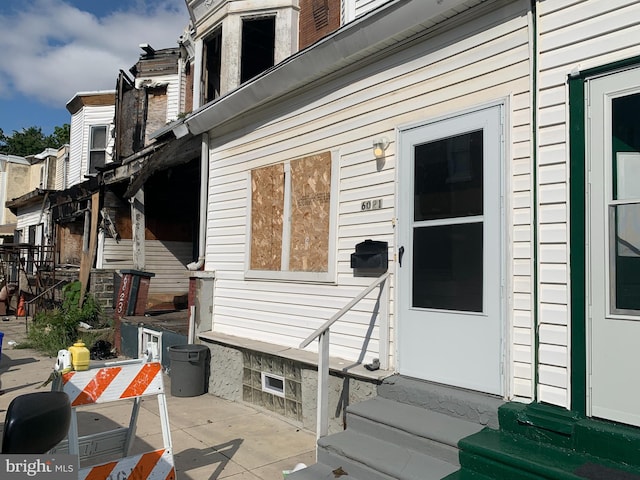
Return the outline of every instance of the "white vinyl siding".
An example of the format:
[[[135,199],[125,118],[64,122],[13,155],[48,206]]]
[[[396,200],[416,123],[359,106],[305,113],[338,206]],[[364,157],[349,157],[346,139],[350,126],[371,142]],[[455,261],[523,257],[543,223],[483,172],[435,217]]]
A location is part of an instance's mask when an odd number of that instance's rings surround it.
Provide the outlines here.
[[[20,208],[17,220],[17,229],[24,229],[26,233],[29,226],[37,225],[44,222],[45,215],[42,211],[41,205],[31,205],[31,206]]]
[[[347,23],[364,14],[384,4],[389,2],[389,0],[342,0],[342,24]]]
[[[54,190],[64,190],[67,188],[66,181],[68,175],[68,169],[69,165],[68,154],[69,156],[68,148],[65,148],[64,151],[59,151],[58,156],[55,161],[56,161],[56,165],[55,172],[56,172]]]
[[[166,94],[167,98],[166,111],[166,122],[168,123],[177,119],[179,114],[182,113],[181,106],[182,101],[181,98],[180,83],[181,79],[179,74],[173,74],[171,75],[157,76],[145,78],[137,78],[135,83],[137,88],[143,88],[147,85],[160,86],[166,86]]]
[[[568,252],[569,225],[568,182],[569,147],[568,142],[568,92],[567,79],[571,72],[603,65],[640,54],[640,31],[636,20],[640,17],[640,2],[625,0],[602,1],[555,0],[538,2],[539,91],[538,96],[539,115],[538,156],[538,209],[539,227],[538,231],[539,287],[539,401],[569,407],[570,392],[568,387],[570,375],[569,354],[570,322]]]
[[[111,157],[113,149],[114,140],[111,133],[113,126],[113,122],[115,111],[115,106],[85,106],[73,115],[71,119],[71,130],[68,177],[67,180],[67,188],[80,183],[84,181],[89,169],[88,165],[89,151],[89,144],[91,136],[91,125],[108,125],[107,137],[106,162],[107,164],[112,161]]]
[[[144,271],[154,273],[150,283],[149,294],[168,294],[179,295],[188,293],[189,279],[187,274],[186,265],[192,261],[192,244],[188,242],[145,240],[145,264]],[[117,242],[111,238],[105,238],[103,268],[116,270],[127,269],[134,269],[132,254],[133,250],[132,241],[124,239]]]
[[[179,114],[184,112],[181,111],[180,84],[180,79],[178,75],[174,75],[168,80],[167,91],[167,122],[169,122],[177,119]]]
[[[506,149],[508,204],[513,203],[513,215],[507,215],[507,238],[516,240],[505,256],[513,259],[506,272],[517,272],[517,281],[510,282],[508,296],[513,297],[514,315],[508,314],[507,323],[518,327],[507,336],[517,338],[523,354],[510,352],[510,372],[517,376],[513,389],[519,397],[532,398],[531,230],[530,87],[528,54],[527,2],[513,2],[500,10],[500,23],[490,13],[485,17],[479,15],[468,24],[408,48],[357,72],[343,75],[336,83],[317,86],[306,102],[300,93],[292,104],[280,103],[269,120],[246,126],[244,138],[215,138],[220,133],[212,131],[206,268],[217,273],[213,324],[216,331],[293,347],[358,294],[372,279],[354,277],[349,258],[357,243],[369,238],[389,242],[390,271],[395,269],[396,130],[399,126],[420,123],[498,100],[507,100],[506,122],[510,144]],[[309,285],[280,282],[247,281],[243,277],[245,263],[247,203],[247,170],[329,150],[338,150],[339,174],[337,245],[337,285]],[[379,322],[369,330],[377,289],[331,328],[331,354],[351,360],[371,359],[378,356]],[[372,152],[372,139],[385,136],[391,141],[383,161],[376,161]],[[362,201],[382,198],[383,209],[362,212]],[[394,340],[394,322],[392,317],[389,338]],[[390,312],[394,311],[392,290]],[[388,350],[394,355],[394,344]]]
[[[64,188],[66,188],[79,183],[84,180],[82,170],[82,163],[84,144],[84,110],[80,110],[72,115],[70,127],[70,144],[69,159],[67,183]]]
[[[341,5],[341,24],[344,25],[364,15],[377,8],[381,7],[386,4],[394,3],[393,0],[342,0]],[[459,13],[487,0],[468,0],[464,1],[457,1],[455,7],[455,11]],[[444,20],[446,18],[441,18],[434,20],[437,22]]]

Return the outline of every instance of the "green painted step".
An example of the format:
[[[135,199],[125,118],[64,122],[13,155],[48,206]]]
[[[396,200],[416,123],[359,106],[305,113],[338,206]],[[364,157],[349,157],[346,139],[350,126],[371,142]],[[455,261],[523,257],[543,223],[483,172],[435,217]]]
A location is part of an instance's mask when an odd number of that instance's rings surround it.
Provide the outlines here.
[[[465,479],[466,472],[474,472],[493,479],[509,479],[514,478],[526,480],[551,479],[564,480],[584,480],[588,478],[600,478],[585,476],[588,472],[595,474],[605,472],[610,480],[627,478],[640,479],[640,468],[560,447],[554,444],[530,439],[524,436],[486,428],[486,429],[459,441],[461,470],[458,479]]]
[[[640,428],[580,416],[576,413],[559,407],[541,404],[534,404],[526,405],[513,402],[501,406],[499,410],[500,428],[502,432],[522,436],[531,440],[602,458],[606,458],[614,462],[640,467]]]

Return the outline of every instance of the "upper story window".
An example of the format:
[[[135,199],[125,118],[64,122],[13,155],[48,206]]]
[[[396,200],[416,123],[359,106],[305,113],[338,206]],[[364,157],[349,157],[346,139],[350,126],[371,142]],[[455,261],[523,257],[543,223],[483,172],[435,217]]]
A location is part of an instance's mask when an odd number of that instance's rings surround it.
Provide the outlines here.
[[[88,174],[94,174],[98,173],[98,168],[105,167],[107,142],[107,137],[108,127],[105,125],[95,125],[91,127],[89,149],[89,163]]]
[[[203,104],[215,99],[221,95],[221,73],[222,51],[222,28],[219,27],[203,41],[203,99]]]
[[[244,18],[242,22],[242,36],[240,76],[240,82],[243,83],[261,73],[274,65],[275,51],[275,16],[268,17],[248,18]]]

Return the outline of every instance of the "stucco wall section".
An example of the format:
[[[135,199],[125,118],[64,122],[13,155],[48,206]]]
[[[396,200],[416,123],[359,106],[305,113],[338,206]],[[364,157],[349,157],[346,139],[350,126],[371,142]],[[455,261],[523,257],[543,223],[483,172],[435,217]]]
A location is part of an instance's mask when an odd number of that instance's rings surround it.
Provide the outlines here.
[[[329,377],[328,400],[329,424],[328,433],[333,434],[344,430],[346,426],[346,411],[347,406],[372,398],[376,396],[377,387],[376,383],[331,374]],[[317,415],[317,369],[303,368],[301,372],[302,378],[302,401],[303,427],[312,431],[316,431]]]
[[[287,417],[291,421],[297,422],[288,412],[282,413],[263,397],[271,394],[263,394],[262,398],[255,401],[243,399],[243,372],[250,370],[278,373],[271,364],[272,360],[281,361],[286,370],[279,373],[286,379],[294,379],[301,387],[300,395],[289,391],[286,400],[290,404],[293,400],[290,394],[301,400],[294,400],[302,408],[297,418],[305,430],[316,431],[317,395],[317,371],[315,367],[265,353],[233,348],[221,344],[205,342],[211,353],[211,362],[208,393],[229,400],[250,403],[258,408],[262,408]],[[346,406],[375,397],[377,390],[377,382],[342,377],[332,373],[329,380],[329,433],[343,431]],[[262,364],[256,367],[256,360]],[[245,384],[251,380],[245,380]]]
[[[242,402],[242,384],[243,362],[243,356],[241,351],[218,344],[208,343],[204,343],[209,347],[211,354],[211,363],[209,381],[209,393],[228,400]]]

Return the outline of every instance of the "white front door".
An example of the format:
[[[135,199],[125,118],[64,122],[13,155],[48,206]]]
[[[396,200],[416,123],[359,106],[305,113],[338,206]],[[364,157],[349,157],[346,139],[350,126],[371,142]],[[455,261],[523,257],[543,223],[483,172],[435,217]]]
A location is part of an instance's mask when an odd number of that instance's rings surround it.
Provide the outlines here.
[[[588,347],[590,371],[588,377],[589,396],[588,407],[592,416],[640,426],[640,67],[589,80],[587,84],[587,193],[588,220],[587,254],[589,278],[587,298],[588,326]]]
[[[431,381],[499,395],[503,394],[503,335],[501,285],[503,275],[501,203],[502,189],[503,135],[502,106],[494,106],[400,131],[398,237],[398,367],[401,374]]]

